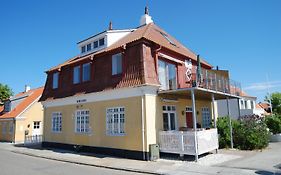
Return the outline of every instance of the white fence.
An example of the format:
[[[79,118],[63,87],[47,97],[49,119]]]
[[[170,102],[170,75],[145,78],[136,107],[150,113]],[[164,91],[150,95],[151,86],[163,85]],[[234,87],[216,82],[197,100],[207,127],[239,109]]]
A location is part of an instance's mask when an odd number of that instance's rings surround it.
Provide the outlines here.
[[[24,141],[24,145],[30,145],[41,144],[42,142],[43,136],[41,135],[32,135],[30,136],[26,135]]]
[[[160,149],[161,152],[180,154],[193,155],[195,155],[195,132],[193,131],[160,131],[159,135]],[[198,153],[199,155],[213,150],[218,149],[218,138],[217,129],[212,129],[208,130],[203,130],[197,131],[197,143]]]

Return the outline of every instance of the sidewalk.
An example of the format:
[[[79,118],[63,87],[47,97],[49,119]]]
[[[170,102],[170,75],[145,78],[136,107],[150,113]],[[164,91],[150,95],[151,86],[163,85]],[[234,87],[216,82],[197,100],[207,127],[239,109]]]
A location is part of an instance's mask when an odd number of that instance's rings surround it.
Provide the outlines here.
[[[20,154],[24,154],[30,156],[44,158],[59,161],[84,165],[127,171],[149,174],[192,174],[196,175],[201,174],[206,174],[210,175],[215,174],[255,174],[255,170],[240,169],[229,167],[218,167],[214,165],[239,158],[241,158],[241,156],[232,155],[228,154],[212,154],[202,157],[197,163],[192,161],[185,161],[161,159],[154,162],[148,161],[142,161],[112,157],[104,155],[95,154],[91,154],[81,153],[77,154],[74,152],[64,150],[56,149],[49,149],[33,148],[19,147],[11,145],[2,145],[5,143],[0,143],[0,149],[4,149]]]

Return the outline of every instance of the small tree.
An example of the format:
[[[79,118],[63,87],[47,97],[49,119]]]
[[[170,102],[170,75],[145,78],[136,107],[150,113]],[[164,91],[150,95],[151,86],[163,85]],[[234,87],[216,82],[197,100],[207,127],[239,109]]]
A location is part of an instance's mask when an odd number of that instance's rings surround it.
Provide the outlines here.
[[[2,84],[0,82],[0,106],[4,99],[5,100],[9,98],[9,97],[13,95],[13,93],[11,89],[8,85]]]
[[[274,92],[276,93],[272,93],[270,96],[266,96],[265,99],[265,101],[270,102],[271,99],[273,113],[280,114],[281,114],[281,93],[279,92]]]

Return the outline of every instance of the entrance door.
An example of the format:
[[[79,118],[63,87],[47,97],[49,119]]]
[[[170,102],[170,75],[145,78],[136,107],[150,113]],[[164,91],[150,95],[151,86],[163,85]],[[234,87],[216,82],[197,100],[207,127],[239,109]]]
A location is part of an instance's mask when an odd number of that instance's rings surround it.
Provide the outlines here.
[[[186,107],[186,126],[189,128],[193,128],[193,118],[192,113],[193,115],[192,111],[192,108],[190,107]]]
[[[41,123],[40,121],[35,121],[34,120],[33,125],[32,135],[41,135],[41,125],[40,127]]]

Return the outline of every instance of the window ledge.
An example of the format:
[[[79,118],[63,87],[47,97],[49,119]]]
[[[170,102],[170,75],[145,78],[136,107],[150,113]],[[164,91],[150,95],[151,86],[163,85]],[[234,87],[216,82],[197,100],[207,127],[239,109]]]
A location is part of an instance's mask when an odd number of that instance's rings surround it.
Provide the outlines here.
[[[106,134],[106,136],[126,136],[126,134]]]

